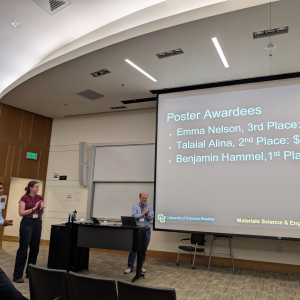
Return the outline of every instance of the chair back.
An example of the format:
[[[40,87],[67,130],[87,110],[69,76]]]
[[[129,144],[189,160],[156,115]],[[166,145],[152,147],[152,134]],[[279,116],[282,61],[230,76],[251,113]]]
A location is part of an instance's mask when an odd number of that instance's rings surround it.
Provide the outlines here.
[[[68,278],[66,270],[56,270],[43,268],[35,266],[31,264],[28,267],[29,274],[29,278],[30,298],[32,300],[69,300],[68,283]]]
[[[116,283],[114,279],[105,278],[105,279],[102,278],[92,277],[81,275],[71,272],[69,272],[69,299],[72,300],[95,299],[100,300],[117,300]]]
[[[142,286],[134,284],[124,281],[118,281],[118,300],[172,300],[176,300],[176,294],[175,289],[169,288],[157,288],[146,286]]]
[[[205,239],[205,234],[192,233],[191,236],[191,244],[194,244],[199,243],[199,245],[203,245],[204,247],[205,242],[204,237]]]

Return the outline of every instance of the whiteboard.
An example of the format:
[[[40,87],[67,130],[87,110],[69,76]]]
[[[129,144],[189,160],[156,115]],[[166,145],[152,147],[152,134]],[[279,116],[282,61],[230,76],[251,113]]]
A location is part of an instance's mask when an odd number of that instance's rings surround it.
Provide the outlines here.
[[[114,220],[120,220],[120,216],[130,216],[133,205],[139,203],[139,195],[142,191],[148,193],[148,203],[153,206],[154,184],[155,154],[155,144],[151,142],[130,142],[132,143],[93,144],[90,170],[89,193],[87,207],[87,218],[94,217],[101,219]]]
[[[155,150],[155,144],[138,144],[136,145],[112,145],[98,146],[95,148],[94,171],[93,181],[96,182],[102,181],[107,182],[116,182],[120,181],[137,182],[154,182]]]
[[[144,192],[148,193],[148,202],[153,208],[154,183],[123,183],[94,183],[94,194],[93,213],[93,217],[102,219],[119,220],[121,216],[131,216],[131,210],[133,205],[139,203],[139,193]]]

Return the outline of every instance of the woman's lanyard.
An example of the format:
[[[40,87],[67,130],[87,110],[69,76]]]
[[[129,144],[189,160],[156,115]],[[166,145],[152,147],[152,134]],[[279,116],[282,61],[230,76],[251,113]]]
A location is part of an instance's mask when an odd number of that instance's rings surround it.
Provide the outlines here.
[[[29,194],[29,197],[34,206],[35,206],[37,201],[36,200],[36,196],[35,194],[34,201],[35,199],[35,204],[33,201],[31,196]]]
[[[37,208],[35,211],[32,211],[33,215],[33,218],[38,218],[39,216],[37,212]],[[30,199],[34,206],[35,206],[37,202],[36,199],[36,194],[34,198],[35,202],[34,204],[32,197],[29,195]]]

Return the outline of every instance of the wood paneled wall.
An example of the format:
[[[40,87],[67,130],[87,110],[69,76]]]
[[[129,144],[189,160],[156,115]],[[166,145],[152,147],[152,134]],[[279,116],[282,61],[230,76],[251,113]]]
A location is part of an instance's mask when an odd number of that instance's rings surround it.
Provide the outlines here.
[[[50,144],[52,125],[52,119],[3,104],[0,104],[0,181],[3,185],[4,189],[4,194],[8,195],[10,187],[11,177],[26,178],[31,178],[46,181],[46,177]],[[38,160],[32,160],[26,159],[26,152],[33,152],[38,153]],[[3,227],[0,225],[0,249],[2,249]],[[4,218],[6,215],[6,209],[1,212]]]

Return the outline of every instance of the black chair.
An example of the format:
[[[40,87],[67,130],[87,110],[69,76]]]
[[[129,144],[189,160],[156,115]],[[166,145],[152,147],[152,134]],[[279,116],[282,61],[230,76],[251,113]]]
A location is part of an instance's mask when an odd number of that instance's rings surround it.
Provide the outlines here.
[[[81,275],[69,271],[69,300],[84,300],[88,299],[107,300],[117,300],[116,283],[114,279],[106,279]]]
[[[178,249],[177,265],[179,265],[179,260],[180,250],[186,251],[190,252],[191,262],[192,263],[193,263],[192,267],[194,270],[195,257],[197,252],[199,253],[203,253],[205,257],[205,265],[206,263],[206,255],[204,247],[206,241],[204,240],[205,236],[205,234],[192,233],[190,238],[181,239]],[[184,241],[188,241],[189,239],[190,243],[188,244],[183,245],[182,242]],[[192,259],[192,252],[194,253],[193,260]]]
[[[134,284],[124,281],[118,281],[118,300],[172,300],[176,300],[176,294],[175,289],[169,288],[157,288],[146,286],[142,286]]]
[[[33,300],[67,300],[69,299],[68,282],[68,278],[67,271],[63,270],[56,270],[43,268],[35,266],[31,264],[28,266],[29,274],[30,299]]]

